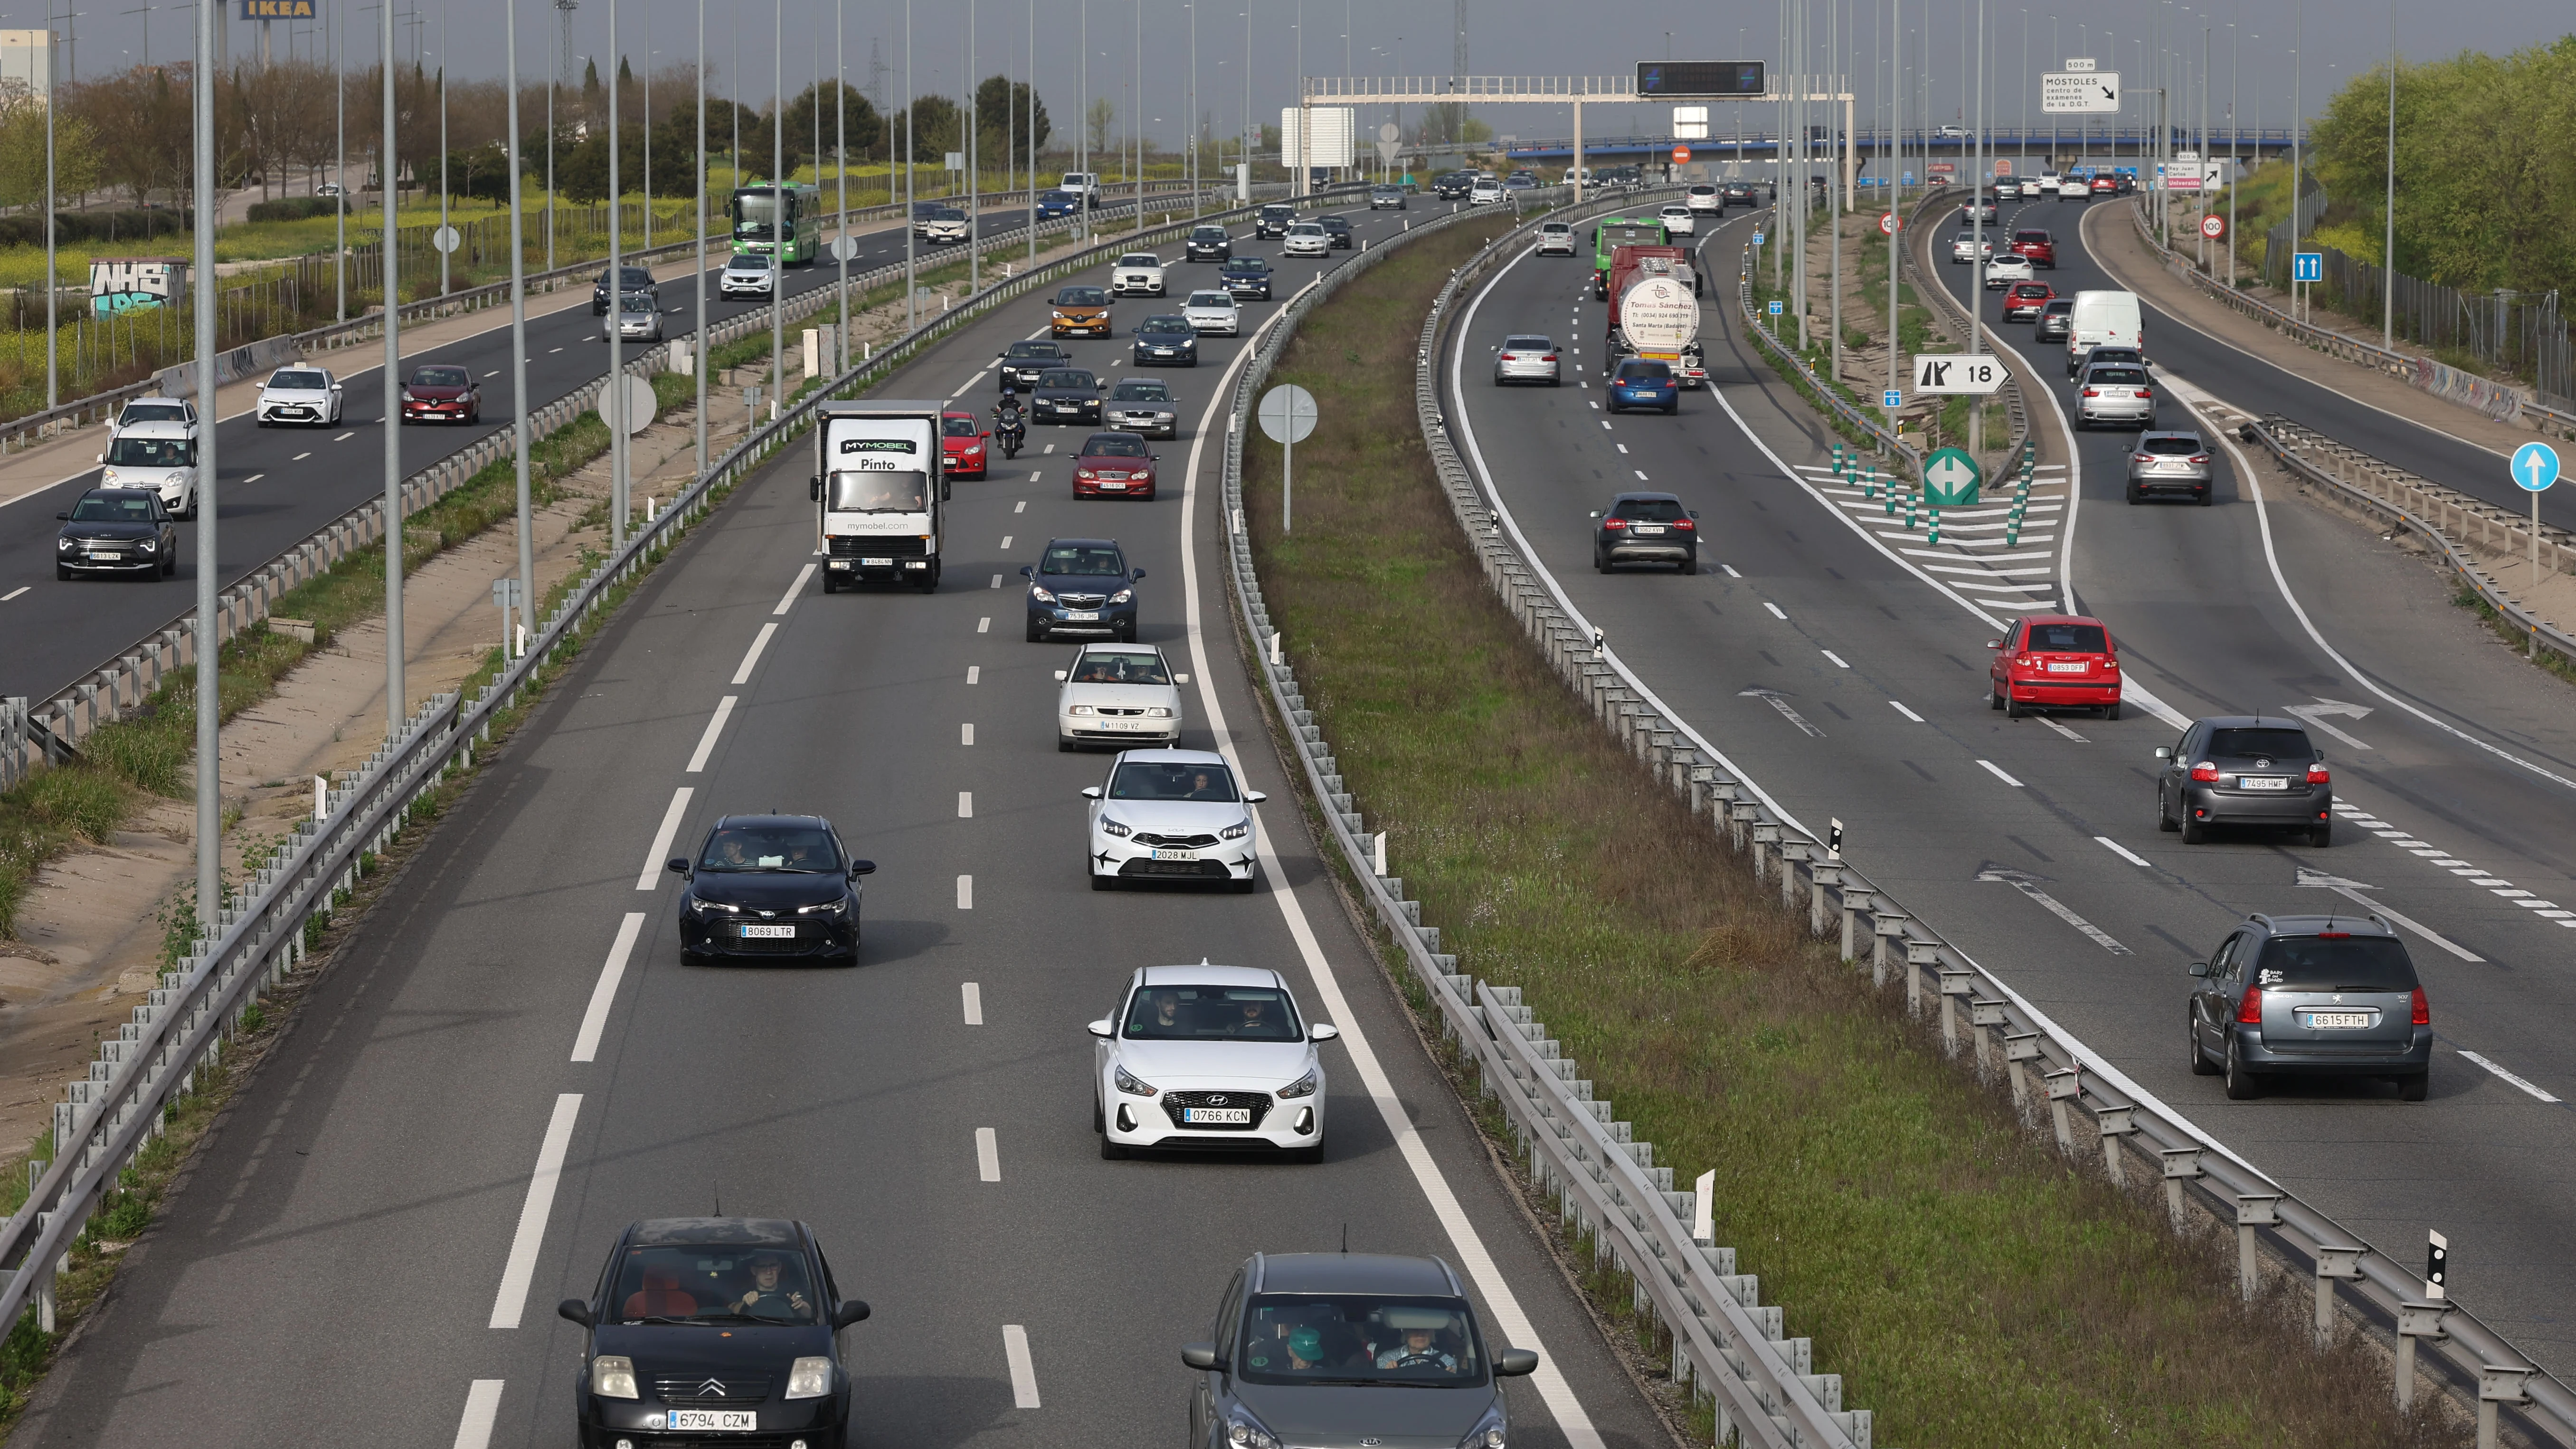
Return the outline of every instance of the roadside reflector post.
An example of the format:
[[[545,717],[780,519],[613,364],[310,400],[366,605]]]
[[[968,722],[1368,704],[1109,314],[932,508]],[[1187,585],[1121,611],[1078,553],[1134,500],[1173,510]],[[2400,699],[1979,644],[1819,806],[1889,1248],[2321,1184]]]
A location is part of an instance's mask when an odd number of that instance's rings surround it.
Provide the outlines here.
[[[1958,1052],[1956,1003],[1974,992],[1975,973],[1966,967],[1943,964],[1938,967],[1938,988],[1941,999],[1941,1025],[1945,1054],[1954,1058]]]
[[[1874,939],[1872,967],[1872,980],[1874,989],[1884,989],[1893,950],[1901,949],[1908,919],[1905,913],[1895,909],[1885,900],[1873,898],[1871,920]]]
[[[2281,1194],[2240,1194],[2236,1199],[2236,1217],[2241,1301],[2252,1303],[2259,1287],[2256,1229],[2280,1226],[2279,1206]]]
[[[2135,1120],[2136,1107],[2131,1106],[2105,1106],[2097,1111],[2097,1124],[2104,1152],[2106,1171],[2115,1186],[2125,1187],[2125,1157],[2120,1144],[2121,1138],[2137,1134],[2140,1130]]]
[[[2396,1406],[2401,1420],[2411,1416],[2414,1406],[2414,1381],[2418,1340],[2444,1342],[2448,1337],[2442,1322],[2454,1305],[2445,1300],[2410,1301],[2400,1303],[2397,1319],[2398,1346],[2395,1375]]]
[[[2202,1164],[2203,1147],[2192,1147],[2162,1149],[2162,1168],[2169,1219],[2178,1229],[2184,1221],[2185,1206],[2184,1183],[2202,1178],[2205,1174]]]
[[[1970,1022],[1973,1034],[1974,1057],[1981,1081],[1992,1071],[1990,1030],[2008,1025],[2005,1013],[2006,1004],[2003,1000],[1972,997],[1969,1002]]]
[[[2073,1156],[2074,1148],[2067,1103],[2080,1097],[2082,1086],[2080,1067],[2071,1066],[2045,1073],[2043,1079],[2046,1086],[2056,1137],[2062,1153]]]
[[[2526,1386],[2528,1380],[2538,1372],[2535,1368],[2492,1365],[2482,1365],[2480,1372],[2477,1435],[2478,1449],[2496,1449],[2498,1441],[2498,1404],[2524,1405],[2531,1402]]]
[[[2335,1324],[2333,1284],[2338,1280],[2358,1281],[2362,1277],[2361,1258],[2368,1251],[2366,1247],[2319,1244],[2315,1250],[2316,1306],[2316,1347],[2321,1350],[2331,1346]],[[2492,1430],[2484,1428],[2491,1410],[2486,1402],[2485,1385],[2482,1374],[2481,1402],[2482,1444],[2493,1445]]]
[[[1937,546],[1940,540],[1940,509],[1936,506],[1928,509],[1929,523],[1928,542]]]
[[[2028,1079],[2024,1064],[2039,1059],[2040,1034],[2036,1032],[2006,1033],[2003,1039],[2004,1055],[2016,1110],[2028,1121]]]

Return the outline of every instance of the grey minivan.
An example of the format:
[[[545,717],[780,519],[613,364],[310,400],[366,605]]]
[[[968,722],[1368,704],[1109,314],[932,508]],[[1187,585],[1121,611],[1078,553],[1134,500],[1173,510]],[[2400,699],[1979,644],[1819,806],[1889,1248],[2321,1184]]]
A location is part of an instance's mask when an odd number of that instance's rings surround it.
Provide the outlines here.
[[[2190,1060],[2195,1075],[2224,1074],[2226,1096],[2240,1101],[2260,1095],[2267,1077],[2290,1074],[2372,1076],[2392,1080],[2404,1101],[2423,1101],[2427,1095],[2433,1033],[2427,996],[2395,928],[2376,915],[2252,915],[2233,930],[2207,963],[2192,963],[2193,989],[2189,1010]]]
[[[1184,1346],[1181,1359],[1195,1373],[1190,1403],[1191,1449],[1283,1449],[1287,1446],[1371,1444],[1393,1449],[1502,1449],[1509,1441],[1509,1415],[1499,1380],[1535,1371],[1536,1352],[1486,1343],[1459,1275],[1442,1259],[1362,1254],[1256,1254],[1237,1270],[1217,1310],[1213,1340]]]

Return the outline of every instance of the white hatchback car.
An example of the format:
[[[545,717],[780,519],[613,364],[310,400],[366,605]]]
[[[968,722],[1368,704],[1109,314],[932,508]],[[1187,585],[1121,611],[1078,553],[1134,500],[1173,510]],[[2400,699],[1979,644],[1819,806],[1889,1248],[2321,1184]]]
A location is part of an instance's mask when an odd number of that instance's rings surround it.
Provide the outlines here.
[[[1166,295],[1165,264],[1159,256],[1149,253],[1133,253],[1120,257],[1112,271],[1110,291],[1115,295],[1148,295],[1158,297]]]
[[[1987,290],[1996,290],[2016,282],[2025,282],[2035,280],[2034,268],[2027,258],[2016,254],[2007,253],[1993,258],[1987,263],[1984,273],[1984,285]]]
[[[263,386],[255,406],[256,426],[263,428],[283,424],[337,426],[343,418],[343,387],[328,370],[306,366],[291,366],[278,369]]]
[[[1506,199],[1507,192],[1501,181],[1489,175],[1479,175],[1472,181],[1467,200],[1472,205],[1498,204]]]
[[[1576,254],[1575,235],[1570,224],[1560,221],[1552,221],[1541,224],[1535,248],[1537,256],[1555,255],[1572,256]]]
[[[723,269],[719,281],[719,291],[722,298],[753,297],[769,298],[773,292],[776,274],[771,266],[769,257],[763,254],[736,254]]]
[[[1286,256],[1325,256],[1330,249],[1330,235],[1320,225],[1310,222],[1300,222],[1290,227],[1284,237],[1282,251]]]
[[[125,427],[98,458],[104,466],[97,486],[103,488],[151,489],[159,493],[164,510],[176,518],[191,519],[198,515],[197,441],[192,427],[178,422],[139,422]]]
[[[1241,789],[1224,758],[1213,752],[1170,749],[1125,750],[1114,759],[1106,783],[1081,791],[1089,803],[1087,868],[1094,890],[1113,890],[1126,880],[1224,881],[1240,894],[1253,891],[1258,875],[1256,824],[1249,807],[1267,798],[1260,792]]]
[[[1204,335],[1212,333],[1233,336],[1240,334],[1240,309],[1232,294],[1222,290],[1203,290],[1190,293],[1182,312],[1195,332]]]
[[[1103,1159],[1124,1160],[1132,1149],[1280,1151],[1305,1164],[1322,1161],[1328,1081],[1316,1046],[1339,1035],[1332,1024],[1304,1020],[1284,979],[1267,969],[1211,965],[1147,967],[1134,972],[1113,1015],[1087,1024],[1095,1040],[1094,1121]]]
[[[1679,203],[1665,205],[1658,215],[1668,235],[1677,236],[1696,236],[1696,215],[1689,206]]]
[[[2071,176],[2062,179],[2057,188],[2060,198],[2088,199],[2091,193],[2090,182],[2084,178]]]
[[[1124,749],[1147,743],[1177,744],[1185,721],[1178,685],[1188,682],[1186,674],[1174,675],[1163,653],[1153,645],[1109,642],[1081,645],[1067,670],[1056,671],[1061,686],[1057,708],[1059,750],[1070,752],[1085,744],[1115,744]]]

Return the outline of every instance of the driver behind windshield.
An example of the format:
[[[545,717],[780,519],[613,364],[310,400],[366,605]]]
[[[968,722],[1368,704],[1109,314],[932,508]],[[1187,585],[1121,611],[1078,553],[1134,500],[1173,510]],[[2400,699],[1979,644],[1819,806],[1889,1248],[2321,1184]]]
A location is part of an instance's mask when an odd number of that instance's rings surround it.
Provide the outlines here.
[[[812,1316],[812,1305],[803,1291],[802,1270],[791,1273],[785,1255],[771,1250],[755,1254],[749,1261],[749,1286],[726,1306],[728,1312],[742,1316],[780,1321],[808,1321]]]
[[[840,867],[839,855],[828,834],[811,828],[738,826],[716,830],[702,853],[698,869],[709,871],[785,871],[809,873],[833,871]]]

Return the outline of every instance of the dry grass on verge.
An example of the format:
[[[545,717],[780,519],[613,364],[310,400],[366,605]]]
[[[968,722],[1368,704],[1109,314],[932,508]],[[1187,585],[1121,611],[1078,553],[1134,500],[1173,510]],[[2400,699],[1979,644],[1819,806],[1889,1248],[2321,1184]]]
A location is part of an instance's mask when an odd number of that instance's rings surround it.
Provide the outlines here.
[[[1297,451],[1295,532],[1280,531],[1278,449],[1255,435],[1247,510],[1273,615],[1361,806],[1390,836],[1390,866],[1476,976],[1520,985],[1541,1019],[1683,1182],[1715,1167],[1717,1233],[1814,1345],[1818,1368],[1845,1375],[1845,1402],[1875,1410],[1878,1441],[1915,1446],[2255,1445],[2400,1446],[2432,1440],[2392,1424],[2384,1357],[2366,1344],[2315,1355],[2298,1329],[2304,1299],[2285,1287],[2252,1312],[2235,1303],[2232,1240],[2176,1241],[2156,1199],[2127,1196],[2066,1162],[1884,999],[1821,945],[1590,722],[1492,597],[1433,482],[1412,411],[1414,350],[1427,301],[1483,238],[1473,228],[1417,243],[1350,286],[1309,319],[1274,381],[1302,383],[1317,395],[1322,424]]]

